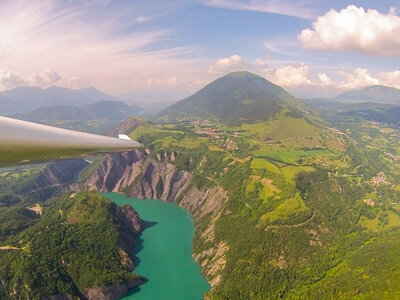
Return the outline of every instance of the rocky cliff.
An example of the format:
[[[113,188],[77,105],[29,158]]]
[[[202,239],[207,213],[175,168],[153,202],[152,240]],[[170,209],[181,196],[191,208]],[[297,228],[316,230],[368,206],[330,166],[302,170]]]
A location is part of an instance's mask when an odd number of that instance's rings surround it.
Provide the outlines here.
[[[44,201],[55,195],[67,186],[75,181],[80,171],[81,171],[90,164],[83,159],[66,159],[47,164],[38,174],[28,180],[23,182],[14,188],[13,191],[19,195],[26,195]]]
[[[192,175],[189,171],[178,170],[173,163],[176,157],[175,152],[170,155],[162,154],[154,155],[154,159],[150,157],[150,152],[136,150],[125,153],[114,153],[109,155],[98,168],[94,170],[87,180],[70,186],[71,190],[78,191],[93,189],[100,192],[119,192],[131,197],[143,199],[156,198],[168,202],[176,202],[181,206],[187,209],[192,213],[196,227],[196,239],[200,240],[201,245],[207,244],[208,248],[200,251],[194,253],[194,258],[201,264],[203,272],[213,287],[219,284],[221,270],[225,267],[226,253],[229,248],[225,243],[214,243],[214,231],[215,223],[222,214],[230,214],[223,208],[227,198],[227,193],[218,185],[205,190],[198,189],[192,182]]]
[[[149,158],[147,154],[144,154],[140,151],[136,150],[123,153],[115,153],[108,155],[101,165],[93,172],[85,182],[78,183],[71,185],[70,189],[74,191],[79,191],[91,189],[101,192],[124,192],[129,196],[143,199],[148,198],[156,198],[171,202],[178,197],[188,183],[191,176],[189,172],[177,170],[175,166],[167,161],[160,161]]]
[[[70,189],[74,191],[93,190],[101,192],[121,192],[123,188],[129,186],[140,173],[140,168],[144,155],[139,151],[130,151],[125,153],[115,153],[108,155],[98,168],[97,167],[85,182],[73,184]]]
[[[145,282],[143,279],[138,279],[136,280],[132,280],[120,285],[115,286],[113,285],[100,288],[94,288],[88,289],[84,291],[82,297],[88,300],[116,300],[121,298],[127,294],[128,290]]]

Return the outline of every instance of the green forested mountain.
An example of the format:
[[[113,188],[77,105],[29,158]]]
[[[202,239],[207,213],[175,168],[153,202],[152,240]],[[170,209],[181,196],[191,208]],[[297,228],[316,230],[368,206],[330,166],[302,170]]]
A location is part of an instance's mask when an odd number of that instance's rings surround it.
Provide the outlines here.
[[[56,295],[62,299],[82,299],[90,289],[95,290],[101,296],[103,286],[116,287],[114,293],[118,293],[118,287],[125,286],[125,293],[128,288],[143,282],[140,276],[130,273],[134,267],[132,246],[136,243],[138,231],[126,222],[126,214],[133,212],[131,208],[124,207],[120,208],[98,194],[91,192],[76,195],[70,193],[51,200],[47,203],[28,206],[24,205],[0,209],[0,216],[1,221],[0,230],[0,299],[44,299],[48,296]]]
[[[158,121],[166,122],[186,118],[198,118],[215,119],[233,122],[252,122],[256,120],[266,120],[272,117],[286,106],[290,106],[293,110],[307,107],[304,103],[289,94],[280,87],[268,81],[262,77],[248,72],[234,72],[226,75],[212,82],[193,95],[186,98],[170,106],[162,111],[157,117]]]
[[[120,191],[131,197],[146,198],[160,198],[183,206],[191,212],[195,221],[194,254],[212,288],[206,295],[207,299],[373,299],[398,298],[400,281],[398,274],[400,227],[400,132],[393,122],[379,121],[376,116],[383,116],[386,120],[396,106],[369,103],[361,105],[334,102],[331,106],[310,107],[261,77],[245,72],[228,74],[207,86],[194,95],[165,109],[156,122],[148,122],[142,119],[132,119],[118,127],[114,133],[126,132],[144,145],[143,150],[122,154],[110,154],[82,171],[78,177],[80,181],[70,188],[79,190]],[[0,208],[0,219],[12,234],[4,233],[5,239],[16,241],[21,240],[20,232],[31,232],[38,220],[25,211],[25,207],[9,193],[3,202],[10,207]],[[81,204],[74,212],[77,219],[85,220],[94,209]],[[72,204],[65,199],[49,202],[49,208]],[[72,244],[64,244],[64,249],[55,248],[56,253],[70,253]],[[108,207],[97,195],[88,203],[96,207],[95,200]],[[81,245],[93,245],[94,241],[87,236]],[[16,216],[23,222],[12,222],[12,216]],[[93,227],[91,233],[96,237],[98,227]],[[41,237],[32,237],[32,241],[41,242]],[[87,273],[84,263],[81,272]],[[101,212],[99,220],[106,220]],[[95,220],[97,215],[88,219]]]
[[[337,103],[328,109],[311,110],[311,115],[298,110],[299,102],[279,99],[286,92],[249,73],[233,73],[219,79],[194,95],[164,110],[160,117],[164,124],[141,124],[134,129],[130,136],[143,143],[151,154],[141,165],[162,161],[192,174],[190,184],[175,201],[190,209],[196,220],[196,233],[194,241],[194,252],[213,288],[207,295],[211,299],[311,299],[342,298],[379,299],[399,295],[397,270],[391,264],[400,261],[400,256],[396,248],[400,233],[400,177],[398,172],[400,157],[400,131],[386,121],[395,106],[369,103],[361,105]],[[137,180],[123,190],[129,195],[140,195],[140,187],[151,186],[150,170],[145,168]],[[210,212],[201,201],[198,207],[192,207],[193,196],[200,191],[207,191],[207,195],[217,203]],[[154,194],[162,195],[162,182],[168,188],[168,178],[161,175]],[[238,91],[254,99],[255,106],[243,104],[245,98]],[[230,113],[240,116],[241,122],[226,122]],[[219,187],[226,195],[225,200],[216,201]],[[254,90],[260,91],[260,97],[256,97]]]

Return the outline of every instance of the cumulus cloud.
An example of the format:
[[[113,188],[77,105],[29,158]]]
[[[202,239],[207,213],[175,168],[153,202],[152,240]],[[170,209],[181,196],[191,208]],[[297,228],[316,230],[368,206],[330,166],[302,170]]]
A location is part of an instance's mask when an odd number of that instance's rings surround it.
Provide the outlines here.
[[[256,58],[256,64],[261,67],[266,67],[267,63],[265,60],[258,58]]]
[[[87,87],[92,86],[92,82],[91,84],[90,80],[81,78],[79,75],[75,74],[61,80],[60,85],[75,89],[79,89]]]
[[[382,14],[376,10],[372,9],[365,10],[363,7],[357,7],[352,5],[339,11],[332,9],[324,15],[319,17],[312,25],[312,29],[305,29],[297,36],[305,48],[315,50],[328,50],[355,51],[382,56],[395,56],[400,55],[400,18],[396,13],[396,9],[391,9],[389,14]]]
[[[398,69],[397,71],[387,72],[380,72],[378,75],[382,84],[389,86],[395,87],[399,89],[400,89],[400,72]]]
[[[39,73],[40,74],[35,74],[34,77],[34,84],[36,84],[40,86],[48,86],[53,85],[60,81],[61,77],[59,74],[50,68],[46,68]]]
[[[343,72],[345,71],[339,71],[338,74],[344,79],[337,85],[341,88],[346,89],[356,89],[361,88],[372,85],[376,85],[380,84],[380,80],[372,75],[370,73],[367,69],[361,68],[356,68],[353,73]]]
[[[16,74],[12,72],[7,70],[1,69],[0,72],[0,86],[1,86],[6,89],[15,87],[20,86],[25,84],[25,82],[21,77]]]
[[[283,63],[279,61],[271,59],[265,59],[258,58],[252,64],[253,70],[261,74],[267,79],[274,83],[283,87],[295,95],[301,97],[321,97],[319,96],[331,97],[336,94],[350,90],[359,89],[373,85],[384,85],[400,89],[400,70],[389,71],[385,72],[373,72],[365,68],[356,68],[350,71],[346,70],[329,69],[321,71],[322,67],[314,66],[310,66],[304,63]]]
[[[384,85],[400,89],[400,70],[391,71],[387,72],[382,72],[372,73],[366,69],[362,68],[356,68],[353,72],[349,72],[339,71],[338,74],[341,78],[341,80],[337,84],[338,87],[344,89],[357,89],[373,85]]]
[[[220,59],[215,62],[214,64],[209,67],[208,72],[208,73],[215,74],[219,74],[226,73],[234,71],[242,70],[242,69],[246,68],[247,64],[243,59],[242,57],[236,54],[229,57]]]
[[[322,86],[326,86],[333,85],[334,83],[330,77],[325,73],[318,73],[318,77],[320,81],[320,85]]]
[[[311,85],[312,83],[309,77],[309,70],[307,66],[303,63],[294,63],[292,64],[288,64],[275,69],[264,69],[263,72],[268,79],[278,85],[285,87],[294,87],[298,86]]]

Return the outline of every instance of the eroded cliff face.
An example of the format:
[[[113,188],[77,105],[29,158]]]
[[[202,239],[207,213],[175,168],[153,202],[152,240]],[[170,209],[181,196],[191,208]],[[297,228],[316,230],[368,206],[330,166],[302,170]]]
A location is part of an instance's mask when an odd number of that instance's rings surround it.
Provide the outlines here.
[[[102,163],[91,175],[85,182],[77,183],[71,185],[70,189],[74,191],[93,190],[101,192],[122,192],[123,188],[128,187],[140,173],[140,166],[144,157],[140,151],[135,150],[123,153],[115,153],[108,155]]]
[[[123,192],[128,196],[143,199],[152,199],[156,198],[166,201],[174,201],[184,189],[191,176],[189,172],[177,170],[175,166],[167,161],[157,161],[150,158],[145,154],[137,150],[124,153],[115,153],[108,155],[103,162],[92,174],[85,182],[71,185],[70,189],[76,192],[91,189],[101,192]]]
[[[190,211],[193,216],[196,227],[196,238],[200,240],[203,245],[209,245],[205,250],[203,246],[201,251],[194,250],[193,256],[200,264],[207,279],[214,288],[221,280],[220,275],[225,266],[226,256],[229,247],[224,241],[216,243],[214,239],[214,233],[215,223],[222,214],[229,214],[230,212],[225,210],[224,204],[227,200],[227,193],[218,185],[210,189],[200,190],[191,182],[192,174],[187,171],[177,169],[173,163],[176,157],[175,153],[168,154],[158,154],[155,159],[150,158],[149,151],[142,151],[137,150],[124,153],[118,153],[110,154],[85,182],[71,185],[71,190],[78,191],[92,189],[101,192],[119,192],[131,197],[142,199],[156,198],[168,202],[175,202]]]
[[[189,172],[177,170],[175,166],[168,162],[158,161],[150,159],[146,159],[143,164],[142,169],[140,174],[132,184],[126,188],[126,196],[144,199],[148,198],[161,199],[167,202],[172,202],[177,198],[178,198],[189,182],[191,175]]]
[[[194,249],[193,258],[201,265],[203,273],[209,282],[212,288],[218,285],[221,279],[221,273],[225,267],[226,261],[226,254],[229,249],[228,245],[223,241],[216,243],[214,236],[215,223],[222,214],[229,214],[230,212],[224,209],[224,204],[227,200],[227,196],[225,191],[220,187],[219,186],[205,190],[200,190],[195,187],[193,187],[186,192],[180,204],[191,212],[195,221],[196,226],[196,230],[198,233],[197,238],[201,241],[203,245],[208,245],[209,247],[200,251]],[[203,223],[208,225],[200,229],[198,225]]]
[[[44,201],[55,195],[67,186],[75,181],[80,171],[81,171],[90,164],[83,159],[67,159],[50,163],[45,166],[36,177],[35,179],[25,183],[19,187],[17,193],[31,196]]]
[[[120,285],[112,285],[100,288],[93,288],[85,290],[82,295],[84,299],[91,300],[116,300],[121,298],[127,294],[128,290],[145,282],[143,279],[138,279],[136,280],[132,280]]]

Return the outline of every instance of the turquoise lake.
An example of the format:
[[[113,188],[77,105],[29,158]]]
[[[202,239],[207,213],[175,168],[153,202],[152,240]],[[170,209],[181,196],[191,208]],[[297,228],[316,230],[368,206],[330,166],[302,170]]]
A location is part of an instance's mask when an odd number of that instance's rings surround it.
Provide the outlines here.
[[[143,200],[131,198],[125,198],[124,195],[113,193],[103,193],[103,195],[120,206],[130,204],[138,213],[141,219],[146,222],[146,227],[140,236],[140,241],[136,248],[136,266],[134,273],[142,276],[149,281],[131,290],[123,299],[148,300],[198,300],[203,299],[204,293],[208,291],[210,286],[202,275],[200,266],[192,257],[192,240],[194,233],[194,226],[192,218],[188,211],[172,203],[165,203],[159,200]]]

